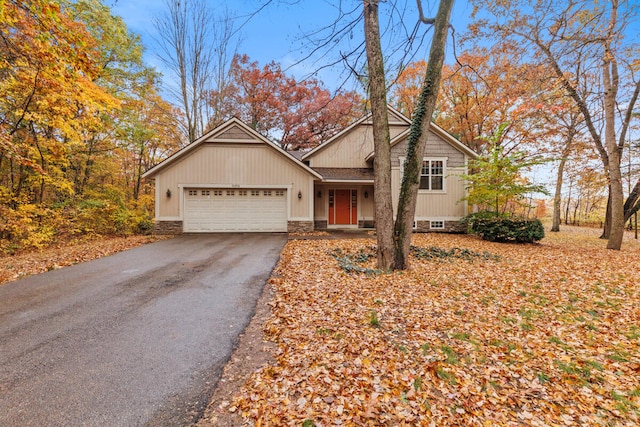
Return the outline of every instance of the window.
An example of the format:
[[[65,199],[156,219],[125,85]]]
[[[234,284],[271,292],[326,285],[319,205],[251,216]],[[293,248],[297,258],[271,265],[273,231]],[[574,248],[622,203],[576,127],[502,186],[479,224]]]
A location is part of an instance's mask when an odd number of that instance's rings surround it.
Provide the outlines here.
[[[202,190],[201,192],[202,196],[210,196],[210,190]]]
[[[239,195],[240,196],[247,196],[247,190],[240,190],[238,191]]]
[[[222,196],[223,194],[222,190],[214,190],[213,192],[214,196]]]
[[[422,164],[420,179],[419,189],[430,190],[444,190],[444,178],[445,160],[424,160]]]
[[[269,190],[266,190],[263,192],[264,196],[271,196],[272,194],[273,193]]]
[[[260,195],[260,191],[256,190],[251,190],[251,196],[258,196]]]
[[[191,196],[197,196],[198,192],[197,190],[188,190],[188,195]]]
[[[235,190],[227,190],[226,193],[227,196],[235,196]]]
[[[430,229],[438,229],[443,230],[445,227],[444,221],[430,221]]]
[[[275,195],[280,197],[283,196],[284,196],[284,190],[276,190],[275,193]]]

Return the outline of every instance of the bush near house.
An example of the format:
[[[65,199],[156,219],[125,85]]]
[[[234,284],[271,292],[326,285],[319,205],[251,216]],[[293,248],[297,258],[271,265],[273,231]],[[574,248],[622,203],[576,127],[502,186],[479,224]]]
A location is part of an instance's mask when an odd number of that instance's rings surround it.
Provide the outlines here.
[[[544,228],[539,219],[532,219],[502,216],[493,212],[481,212],[466,216],[464,220],[469,226],[469,232],[478,235],[484,240],[499,242],[532,243],[544,239]]]

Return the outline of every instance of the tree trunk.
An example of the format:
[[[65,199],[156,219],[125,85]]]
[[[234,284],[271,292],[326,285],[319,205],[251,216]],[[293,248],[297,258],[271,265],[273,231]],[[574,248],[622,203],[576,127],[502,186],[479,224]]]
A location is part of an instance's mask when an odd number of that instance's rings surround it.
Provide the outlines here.
[[[382,270],[390,270],[393,265],[393,214],[391,184],[390,138],[386,95],[387,91],[385,78],[384,63],[380,41],[380,35],[378,17],[378,0],[364,0],[364,26],[369,78],[369,96],[371,105],[375,159],[374,157],[374,181],[375,215],[377,238],[377,267]]]
[[[608,167],[610,186],[611,214],[611,231],[607,245],[608,249],[620,250],[624,234],[624,200],[621,167],[622,147],[619,147],[616,138],[615,122],[616,118],[616,102],[619,84],[619,78],[616,60],[611,51],[611,40],[610,39],[605,46],[603,62],[604,103],[605,123],[605,142],[609,158],[609,169]],[[612,35],[617,18],[617,10],[618,4],[617,0],[613,0],[608,35]]]
[[[640,196],[640,180],[638,180],[635,185],[633,189],[630,193],[624,205],[624,215],[625,223],[630,219],[632,215],[640,209],[640,203],[637,203]]]
[[[415,215],[420,174],[428,132],[437,99],[440,83],[449,23],[453,0],[441,0],[439,6],[435,20],[434,33],[424,81],[415,107],[409,134],[397,215],[394,230],[395,244],[394,269],[406,269],[408,265],[408,259]]]
[[[574,129],[570,129],[567,138],[567,142],[563,150],[557,173],[556,184],[553,205],[553,216],[551,232],[560,232],[561,214],[561,202],[563,178],[564,168],[572,148],[574,135],[575,133]]]

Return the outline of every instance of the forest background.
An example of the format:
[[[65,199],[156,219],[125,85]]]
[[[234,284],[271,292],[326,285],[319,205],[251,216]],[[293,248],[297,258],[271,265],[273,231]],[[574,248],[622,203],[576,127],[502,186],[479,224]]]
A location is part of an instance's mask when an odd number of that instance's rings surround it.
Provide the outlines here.
[[[151,183],[140,180],[143,172],[224,120],[235,115],[287,149],[311,149],[366,112],[366,67],[352,56],[362,44],[362,29],[354,24],[361,10],[361,3],[276,1],[215,2],[202,0],[153,2],[154,7],[137,2],[145,11],[131,11],[131,2],[90,0],[8,0],[0,1],[0,212],[0,250],[6,253],[47,246],[55,241],[105,235],[147,233],[152,229],[153,193]],[[579,113],[549,76],[551,71],[535,55],[491,29],[489,12],[481,3],[457,2],[452,23],[455,34],[450,44],[434,121],[481,154],[488,154],[494,141],[504,156],[548,160],[543,169],[529,171],[520,178],[526,182],[543,176],[550,192],[565,179],[559,205],[565,222],[601,224],[607,200],[607,177]],[[411,34],[411,27],[390,19],[398,11],[414,17],[415,1],[392,2],[396,12],[388,12],[383,44],[388,63],[389,103],[409,116],[424,74],[428,37],[418,41],[410,54],[396,50],[396,37]],[[618,44],[630,71],[620,92],[633,90],[633,71],[638,68],[638,25],[632,2],[623,2],[624,31]],[[636,120],[632,120],[622,162],[627,196],[638,179],[640,150]],[[339,21],[345,22],[345,35],[337,46],[326,47],[326,30]],[[550,202],[532,193],[524,214],[543,216]],[[527,10],[526,2],[512,2],[514,10]],[[587,72],[581,79],[598,78]],[[266,46],[279,46],[280,54]]]

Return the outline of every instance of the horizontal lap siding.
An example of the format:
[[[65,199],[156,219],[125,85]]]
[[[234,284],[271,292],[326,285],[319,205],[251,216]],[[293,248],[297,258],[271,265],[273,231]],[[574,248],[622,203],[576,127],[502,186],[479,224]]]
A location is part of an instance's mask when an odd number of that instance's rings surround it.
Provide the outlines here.
[[[465,155],[433,133],[429,132],[424,153],[424,157],[447,157],[447,167],[464,167],[465,163]],[[400,158],[406,157],[406,139],[392,147],[391,157],[392,167],[400,167]]]
[[[290,217],[311,217],[309,210],[310,187],[313,180],[309,174],[274,150],[263,144],[224,144],[216,143],[203,145],[175,164],[158,174],[156,183],[160,189],[160,216],[165,217],[178,217],[179,210],[178,186],[216,185],[226,188],[241,186],[246,188],[254,185],[262,187],[269,186],[276,188],[291,186],[291,208]],[[175,197],[168,198],[164,196],[167,188],[174,192]],[[302,200],[297,197],[299,190],[302,195]]]
[[[416,218],[423,218],[454,217],[462,217],[466,215],[466,204],[462,200],[465,196],[465,182],[457,175],[464,174],[464,168],[447,168],[446,187],[446,193],[419,193],[416,208]],[[400,168],[393,168],[392,173],[393,201],[394,211],[397,211],[401,180]]]

